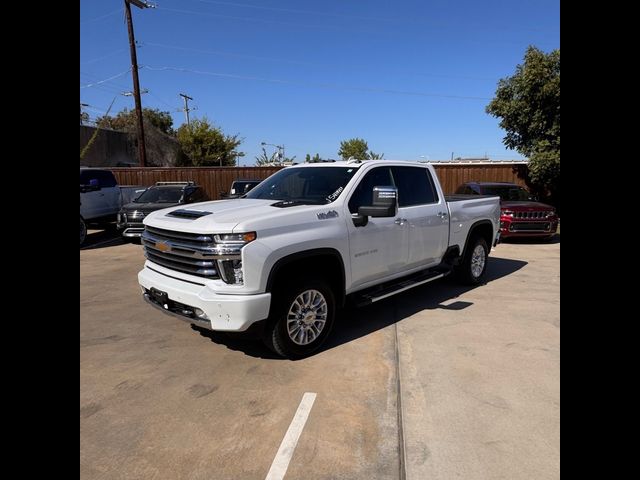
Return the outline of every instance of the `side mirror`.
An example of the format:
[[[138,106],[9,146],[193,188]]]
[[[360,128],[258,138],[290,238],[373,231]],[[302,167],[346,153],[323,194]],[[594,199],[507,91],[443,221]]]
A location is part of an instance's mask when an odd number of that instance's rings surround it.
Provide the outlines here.
[[[359,206],[357,214],[352,215],[355,226],[365,226],[368,222],[368,217],[378,218],[391,217],[397,215],[398,201],[398,192],[396,187],[392,186],[374,186],[373,190],[372,205],[368,206]]]
[[[98,179],[90,179],[89,184],[86,184],[80,185],[80,192],[85,193],[100,190],[100,186],[99,181]]]

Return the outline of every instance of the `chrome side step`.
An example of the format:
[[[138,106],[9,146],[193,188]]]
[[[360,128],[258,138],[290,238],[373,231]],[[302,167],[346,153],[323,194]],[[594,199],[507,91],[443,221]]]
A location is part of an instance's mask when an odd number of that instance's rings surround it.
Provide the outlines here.
[[[410,289],[430,282],[444,277],[450,274],[452,270],[435,270],[412,277],[373,291],[367,291],[357,294],[356,303],[357,307],[368,305],[392,296]]]

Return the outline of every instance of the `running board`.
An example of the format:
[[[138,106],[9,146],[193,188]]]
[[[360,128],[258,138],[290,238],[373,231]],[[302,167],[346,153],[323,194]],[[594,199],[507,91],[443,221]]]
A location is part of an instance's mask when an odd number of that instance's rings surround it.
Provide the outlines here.
[[[433,270],[398,282],[373,291],[367,291],[355,294],[356,297],[355,302],[358,307],[368,305],[392,296],[410,289],[444,277],[450,274],[452,270]]]

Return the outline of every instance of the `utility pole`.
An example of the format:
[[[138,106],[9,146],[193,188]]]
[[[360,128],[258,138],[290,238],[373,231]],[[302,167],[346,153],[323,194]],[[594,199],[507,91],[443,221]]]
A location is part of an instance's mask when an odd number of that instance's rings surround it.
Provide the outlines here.
[[[188,126],[190,125],[189,114],[190,108],[189,110],[188,104],[188,100],[192,100],[193,102],[193,98],[186,95],[187,94],[180,93],[179,96],[183,97],[184,103],[184,109],[186,120],[186,122]]]
[[[451,161],[453,161],[454,152],[452,152],[451,155]]]
[[[132,3],[139,8],[147,8],[151,6],[140,0],[124,0],[130,47],[134,93],[137,122],[138,150],[140,167],[146,167],[146,153],[143,121],[139,83],[137,57],[134,33],[130,5]]]

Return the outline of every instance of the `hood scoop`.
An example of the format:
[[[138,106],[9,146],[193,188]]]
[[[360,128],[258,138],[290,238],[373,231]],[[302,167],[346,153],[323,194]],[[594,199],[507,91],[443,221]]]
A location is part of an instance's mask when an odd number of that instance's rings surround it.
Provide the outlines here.
[[[166,216],[181,218],[194,219],[209,215],[213,213],[209,211],[202,211],[183,209],[179,209],[173,211],[166,214]]]

